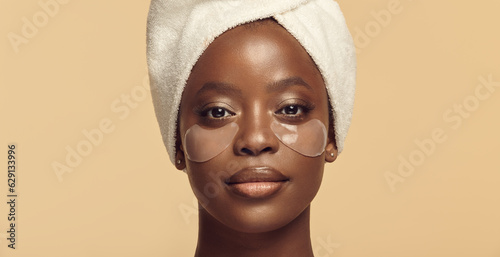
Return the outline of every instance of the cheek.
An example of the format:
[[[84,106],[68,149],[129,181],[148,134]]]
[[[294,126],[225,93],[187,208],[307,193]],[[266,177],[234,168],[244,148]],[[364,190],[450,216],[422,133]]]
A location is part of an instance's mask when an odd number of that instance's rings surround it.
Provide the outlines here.
[[[301,154],[308,157],[316,157],[322,154],[327,144],[327,131],[325,126],[319,119],[313,119],[303,124],[297,125],[283,124],[274,120],[270,127],[277,137],[284,145]]]
[[[184,148],[188,159],[194,162],[205,162],[215,157],[225,150],[232,142],[238,130],[238,125],[235,123],[230,123],[223,127],[215,129],[205,129],[196,124],[189,128],[186,132],[184,138]]]
[[[293,190],[290,191],[293,195],[292,199],[296,199],[298,206],[305,206],[311,202],[317,194],[323,180],[324,166],[324,157],[320,156],[312,158],[312,157],[301,156],[300,154],[295,154],[295,158],[289,160],[287,167],[290,171],[290,175],[293,182]]]

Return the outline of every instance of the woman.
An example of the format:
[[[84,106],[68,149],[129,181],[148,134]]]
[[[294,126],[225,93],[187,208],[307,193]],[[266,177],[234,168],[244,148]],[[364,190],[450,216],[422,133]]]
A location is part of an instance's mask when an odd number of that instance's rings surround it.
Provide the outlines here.
[[[165,143],[171,159],[177,168],[186,172],[193,190],[200,204],[198,245],[194,256],[313,256],[309,230],[310,204],[320,187],[325,162],[334,162],[342,148],[350,120],[353,100],[355,70],[354,47],[337,4],[329,0],[310,1],[226,1],[152,1],[148,24],[148,56],[155,109]]]

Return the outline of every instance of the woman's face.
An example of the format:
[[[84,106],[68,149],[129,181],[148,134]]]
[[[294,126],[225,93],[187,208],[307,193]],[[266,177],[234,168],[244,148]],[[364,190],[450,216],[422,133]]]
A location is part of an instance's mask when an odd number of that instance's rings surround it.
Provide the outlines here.
[[[337,155],[329,123],[328,99],[322,76],[307,53],[293,36],[275,22],[269,21],[251,27],[239,26],[224,33],[211,43],[195,65],[189,78],[181,100],[178,137],[181,141],[177,148],[177,168],[186,170],[192,188],[202,207],[219,222],[237,231],[253,233],[271,231],[287,225],[307,208],[320,187],[325,161],[333,162]],[[285,144],[275,126],[298,128],[295,136],[299,138],[295,147]],[[321,150],[316,154],[305,154],[303,150],[316,140],[324,140],[325,144],[319,146]],[[321,134],[317,124],[324,125],[329,136]]]

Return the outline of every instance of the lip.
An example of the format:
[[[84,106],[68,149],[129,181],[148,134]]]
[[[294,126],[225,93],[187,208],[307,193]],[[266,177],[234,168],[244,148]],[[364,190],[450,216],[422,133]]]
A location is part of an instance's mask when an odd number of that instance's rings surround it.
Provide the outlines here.
[[[271,197],[277,193],[289,182],[289,178],[284,175],[280,172],[270,167],[251,167],[240,170],[230,177],[225,182],[229,190],[237,195],[245,198],[260,199]]]

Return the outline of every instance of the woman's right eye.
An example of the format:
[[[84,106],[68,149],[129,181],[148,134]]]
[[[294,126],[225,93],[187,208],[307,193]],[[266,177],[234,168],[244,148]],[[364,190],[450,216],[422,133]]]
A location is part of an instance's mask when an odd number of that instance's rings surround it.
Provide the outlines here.
[[[211,107],[213,108],[209,108],[203,111],[201,114],[204,117],[208,117],[214,119],[221,119],[230,116],[235,115],[226,109],[221,107]]]

